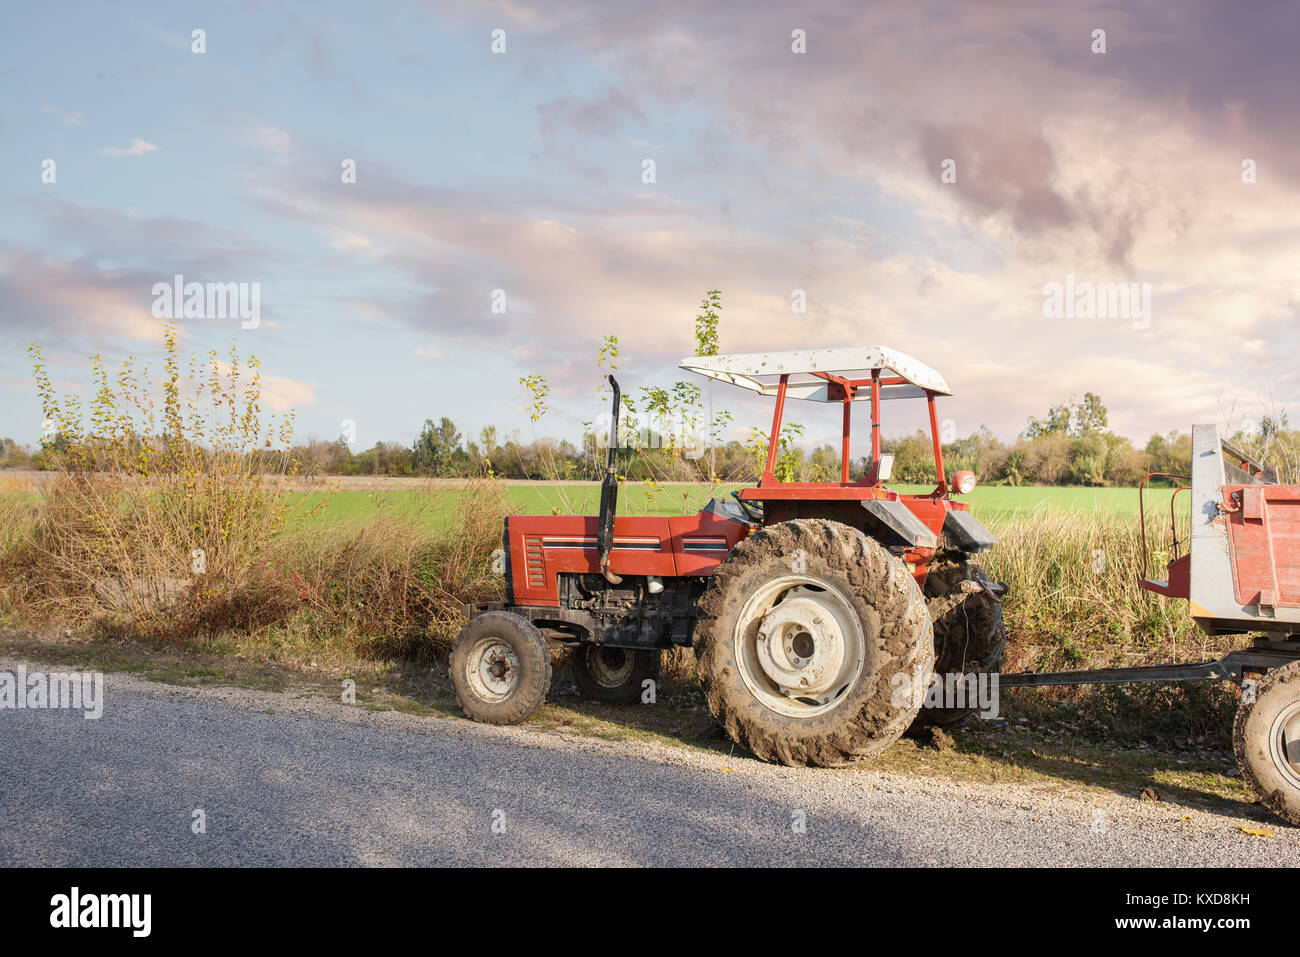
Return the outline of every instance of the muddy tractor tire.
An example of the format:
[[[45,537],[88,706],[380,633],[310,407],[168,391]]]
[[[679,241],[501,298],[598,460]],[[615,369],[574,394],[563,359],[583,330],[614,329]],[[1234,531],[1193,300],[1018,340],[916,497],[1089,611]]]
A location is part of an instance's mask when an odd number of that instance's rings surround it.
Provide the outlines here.
[[[644,681],[658,679],[662,654],[658,649],[636,650],[584,643],[573,649],[570,661],[575,684],[582,695],[593,700],[614,704],[632,704],[641,700]]]
[[[949,556],[939,555],[932,564],[923,589],[933,625],[936,659],[934,671],[940,677],[1000,672],[1004,662],[1006,639],[1001,600],[983,586],[992,584],[979,564],[961,555]],[[921,707],[910,733],[921,733],[932,727],[951,728],[962,722],[978,709],[974,707]]]
[[[1268,672],[1263,676],[1243,685],[1243,693],[1234,724],[1234,750],[1244,779],[1250,784],[1264,807],[1292,825],[1300,825],[1300,660]]]
[[[767,526],[741,542],[714,571],[699,604],[694,639],[698,673],[710,710],[731,738],[761,759],[793,766],[841,766],[882,751],[899,738],[914,719],[918,706],[912,694],[898,692],[900,674],[910,682],[931,672],[934,656],[930,618],[921,592],[904,563],[878,543],[846,525],[824,520],[795,520]]]
[[[546,639],[532,622],[508,611],[489,611],[474,617],[456,637],[450,659],[450,674],[455,694],[465,714],[475,721],[494,724],[516,724],[526,719],[543,703],[551,682],[552,670]]]

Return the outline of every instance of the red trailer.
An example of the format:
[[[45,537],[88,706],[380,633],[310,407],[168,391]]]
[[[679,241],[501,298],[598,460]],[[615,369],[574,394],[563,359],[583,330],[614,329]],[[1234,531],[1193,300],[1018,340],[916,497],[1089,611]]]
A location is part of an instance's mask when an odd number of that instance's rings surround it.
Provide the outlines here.
[[[1208,635],[1251,634],[1251,644],[1214,662],[1044,674],[1001,675],[1000,687],[1217,679],[1230,679],[1241,686],[1240,704],[1234,725],[1234,750],[1243,775],[1266,807],[1290,823],[1300,824],[1300,485],[1278,485],[1277,473],[1221,438],[1214,425],[1194,425],[1191,477],[1152,472],[1142,483],[1142,492],[1152,478],[1163,477],[1188,483],[1177,487],[1170,503],[1171,556],[1163,579],[1151,578],[1146,537],[1145,502],[1139,493],[1144,557],[1140,587],[1163,596],[1187,601],[1191,617]],[[1180,540],[1179,509],[1190,515],[1189,536]]]

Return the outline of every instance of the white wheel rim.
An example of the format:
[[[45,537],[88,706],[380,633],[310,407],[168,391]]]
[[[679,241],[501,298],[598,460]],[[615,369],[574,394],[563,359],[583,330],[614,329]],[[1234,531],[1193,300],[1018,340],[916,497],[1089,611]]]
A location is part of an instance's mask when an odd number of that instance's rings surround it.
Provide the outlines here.
[[[1300,788],[1300,702],[1295,702],[1279,713],[1272,723],[1269,736],[1270,759],[1281,774],[1288,778],[1294,787]]]
[[[518,686],[520,665],[518,657],[508,643],[499,638],[488,637],[479,640],[470,650],[466,666],[466,678],[475,696],[486,701],[497,702],[507,699]]]
[[[865,665],[866,641],[863,625],[851,603],[840,590],[826,582],[808,576],[790,575],[767,581],[746,601],[737,620],[734,637],[736,659],[742,679],[760,703],[779,714],[806,719],[826,712],[838,706],[861,675]]]
[[[634,652],[620,648],[608,648],[592,645],[585,649],[587,668],[593,680],[604,687],[613,688],[621,686],[629,680],[635,665]]]

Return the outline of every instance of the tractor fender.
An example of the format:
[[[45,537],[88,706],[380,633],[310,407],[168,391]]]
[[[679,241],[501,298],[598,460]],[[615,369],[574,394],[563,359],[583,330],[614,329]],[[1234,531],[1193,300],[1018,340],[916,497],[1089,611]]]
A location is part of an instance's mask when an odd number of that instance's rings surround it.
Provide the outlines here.
[[[942,530],[945,539],[958,550],[969,553],[976,553],[986,551],[997,543],[997,538],[968,512],[953,509],[947,513]]]
[[[905,506],[901,502],[873,499],[861,501],[863,508],[887,530],[899,539],[900,543],[909,547],[932,549],[938,546],[938,537]]]

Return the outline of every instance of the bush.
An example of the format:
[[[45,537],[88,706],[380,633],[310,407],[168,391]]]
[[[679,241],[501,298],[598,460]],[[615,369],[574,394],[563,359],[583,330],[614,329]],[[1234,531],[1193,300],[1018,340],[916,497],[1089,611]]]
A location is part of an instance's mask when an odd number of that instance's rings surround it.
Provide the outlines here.
[[[173,327],[164,334],[163,376],[153,383],[127,360],[112,383],[98,355],[91,360],[97,390],[85,424],[77,398],[59,397],[51,388],[38,345],[31,349],[45,414],[60,430],[55,474],[36,496],[0,496],[5,538],[0,539],[0,601],[31,619],[92,626],[109,635],[201,641],[219,637],[337,649],[351,655],[426,659],[440,646],[444,651],[464,620],[462,603],[500,595],[501,579],[491,566],[509,506],[502,486],[485,480],[462,490],[429,486],[409,493],[416,505],[397,516],[384,509],[364,522],[322,523],[315,513],[328,499],[301,513],[284,481],[299,469],[289,450],[292,418],[265,425],[260,415],[257,360],[242,363],[233,348],[227,362],[210,353],[203,370],[183,377]]]
[[[56,425],[60,441],[52,461],[56,474],[39,496],[30,533],[8,566],[17,572],[27,599],[63,620],[82,621],[108,614],[144,620],[164,613],[184,591],[186,603],[219,602],[245,586],[248,573],[285,520],[290,505],[278,479],[293,473],[294,461],[275,447],[288,449],[292,419],[264,423],[260,406],[260,375],[255,357],[243,364],[233,346],[225,362],[212,351],[203,365],[192,359],[189,375],[182,375],[174,326],[165,327],[163,373],[156,382],[129,357],[111,380],[100,356],[91,357],[95,396],[85,411],[76,395],[59,396],[51,386],[39,345],[31,347],[36,381],[46,419]]]
[[[504,517],[511,510],[502,485],[482,480],[465,490],[430,486],[407,494],[420,498],[414,511],[395,516],[382,510],[365,521],[315,525],[281,535],[270,548],[259,588],[247,591],[244,603],[226,608],[205,607],[201,612],[204,631],[253,630],[275,623],[289,628],[307,626],[363,657],[429,660],[436,653],[446,653],[465,620],[462,604],[501,597],[503,578],[493,570],[493,552],[501,546]],[[444,507],[446,497],[455,497],[454,507]]]

